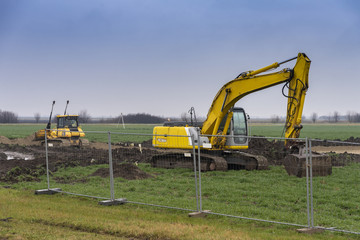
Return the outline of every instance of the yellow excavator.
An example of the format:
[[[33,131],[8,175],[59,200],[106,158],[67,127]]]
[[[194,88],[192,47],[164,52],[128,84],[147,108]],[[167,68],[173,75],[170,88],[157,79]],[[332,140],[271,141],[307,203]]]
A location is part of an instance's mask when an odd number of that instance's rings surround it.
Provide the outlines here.
[[[285,82],[282,93],[288,98],[287,107],[287,114],[285,128],[285,138],[290,138],[284,143],[288,147],[294,146],[302,128],[301,121],[305,97],[308,87],[308,77],[311,60],[304,53],[300,53],[295,57],[279,63],[276,62],[266,67],[253,71],[249,71],[241,73],[233,80],[225,84],[217,93],[208,112],[206,120],[199,126],[193,125],[186,123],[167,123],[162,126],[158,126],[153,129],[153,136],[152,143],[155,148],[170,149],[162,154],[154,156],[151,161],[153,167],[159,167],[172,168],[179,167],[192,168],[193,166],[190,156],[194,144],[196,149],[200,146],[202,152],[201,157],[201,169],[205,171],[210,170],[245,169],[249,170],[258,169],[268,169],[268,163],[266,157],[249,154],[238,150],[248,149],[248,126],[245,111],[241,108],[234,107],[235,103],[247,95]],[[292,60],[296,60],[296,64],[292,69],[286,68],[280,71],[264,74],[261,73],[279,68],[277,67]],[[288,89],[288,94],[283,93],[286,86]]]
[[[68,115],[66,112],[69,101],[67,101],[64,113],[63,115],[57,115],[56,118],[57,123],[56,128],[51,129],[51,121],[53,110],[54,104],[55,106],[55,101],[53,101],[50,115],[48,123],[46,129],[42,129],[36,132],[35,131],[35,136],[34,141],[40,141],[43,145],[45,142],[45,130],[46,132],[47,143],[51,146],[84,146],[89,145],[89,140],[82,138],[86,135],[80,127],[78,119],[79,115]]]

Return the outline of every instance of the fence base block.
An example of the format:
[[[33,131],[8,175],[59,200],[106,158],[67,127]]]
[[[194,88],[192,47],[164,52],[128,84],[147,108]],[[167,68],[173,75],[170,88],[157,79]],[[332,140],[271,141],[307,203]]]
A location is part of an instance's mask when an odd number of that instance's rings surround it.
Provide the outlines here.
[[[109,206],[118,205],[125,204],[127,201],[127,199],[123,198],[119,198],[121,199],[110,200],[106,200],[98,202],[100,205]]]
[[[35,193],[37,195],[41,194],[45,194],[50,195],[58,193],[58,192],[62,190],[59,188],[53,188],[51,189],[46,189],[36,190]]]
[[[297,229],[297,232],[302,233],[311,234],[315,233],[319,233],[324,232],[324,229],[316,228],[304,228],[300,229]]]
[[[207,216],[207,214],[211,211],[209,210],[205,210],[201,212],[197,212],[189,213],[188,215],[189,217],[198,218],[203,218]]]

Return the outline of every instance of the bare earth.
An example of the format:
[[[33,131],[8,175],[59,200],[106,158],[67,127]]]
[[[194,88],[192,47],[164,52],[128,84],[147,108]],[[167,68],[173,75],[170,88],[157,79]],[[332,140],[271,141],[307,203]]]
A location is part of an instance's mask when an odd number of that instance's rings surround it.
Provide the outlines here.
[[[360,154],[360,146],[314,146],[316,147],[312,147],[312,151],[314,151],[320,153],[326,153],[331,152],[340,153],[344,153],[346,152],[352,154]]]
[[[0,181],[11,182],[17,182],[19,179],[29,181],[37,181],[41,175],[45,174],[46,165],[45,148],[38,142],[33,140],[35,136],[31,135],[25,138],[9,139],[0,135]],[[67,167],[86,166],[96,164],[108,164],[109,152],[107,143],[94,142],[90,142],[90,146],[82,147],[56,147],[48,149],[49,165],[50,171],[54,172],[61,168]],[[137,166],[138,163],[150,163],[152,157],[166,150],[152,148],[151,140],[140,144],[124,143],[120,143],[112,144],[112,158],[115,168],[115,173],[124,178],[129,179],[141,179],[151,177],[140,171]],[[283,165],[283,160],[290,152],[284,147],[284,143],[279,141],[269,141],[265,139],[253,139],[249,144],[249,149],[244,151],[251,154],[264,156],[268,161],[269,165]],[[348,145],[350,146],[328,146],[332,143],[322,142],[315,142],[311,150],[321,153],[331,152],[336,153],[331,155],[333,166],[344,166],[352,162],[360,162],[360,146]],[[105,178],[109,171],[103,170],[100,170],[94,174]],[[121,171],[116,168],[121,163],[121,168],[127,171]],[[57,179],[60,181],[67,181],[67,179]],[[360,139],[355,139],[359,144]],[[353,142],[354,138],[348,140]],[[130,164],[125,166],[124,164]]]

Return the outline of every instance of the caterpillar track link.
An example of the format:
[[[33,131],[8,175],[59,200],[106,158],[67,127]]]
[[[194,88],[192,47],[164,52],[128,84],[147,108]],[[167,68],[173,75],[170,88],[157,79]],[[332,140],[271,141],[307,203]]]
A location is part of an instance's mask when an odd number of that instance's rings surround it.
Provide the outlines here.
[[[74,146],[78,147],[85,146],[89,146],[89,141],[86,139],[67,139],[57,138],[55,139],[48,139],[47,142],[48,146],[53,147],[63,147]],[[45,141],[41,141],[42,146],[43,145],[45,145]]]
[[[201,171],[215,171],[238,170],[244,169],[247,170],[264,170],[268,169],[268,163],[266,158],[262,156],[254,155],[246,153],[238,152],[224,152],[223,156],[219,156],[206,153],[201,153],[200,156],[201,156],[200,163]],[[184,151],[167,151],[156,155],[151,158],[151,166],[155,167],[171,169],[178,168],[185,168],[194,169],[194,157],[193,153]],[[195,158],[196,168],[199,169],[198,162],[198,155],[196,152]]]
[[[224,152],[226,161],[227,161],[229,170],[239,170],[243,169],[248,170],[268,170],[268,162],[266,158],[266,157],[259,155],[255,155],[247,153],[241,152]]]

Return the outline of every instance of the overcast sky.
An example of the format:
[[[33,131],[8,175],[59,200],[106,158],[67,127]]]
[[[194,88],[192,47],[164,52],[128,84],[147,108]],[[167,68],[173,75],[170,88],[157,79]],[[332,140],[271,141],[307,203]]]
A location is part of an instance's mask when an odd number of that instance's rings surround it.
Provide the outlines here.
[[[0,109],[12,111],[21,116],[33,116],[37,111],[44,117],[49,115],[52,100],[57,100],[54,113],[63,113],[66,101],[70,99],[69,112],[75,114],[84,109],[93,117],[110,116],[139,112],[162,116],[179,116],[194,106],[198,115],[205,116],[217,91],[241,72],[256,69],[294,57],[300,52],[305,52],[312,61],[309,78],[309,88],[305,102],[304,115],[309,116],[314,112],[324,116],[337,110],[341,115],[351,111],[360,112],[360,78],[357,71],[360,66],[360,1],[334,0],[277,1],[203,0],[113,0],[31,0],[0,0],[0,78],[1,84]],[[287,100],[281,94],[281,85],[246,96],[237,103],[238,108],[243,106],[250,115],[260,117],[285,116]],[[287,67],[293,67],[295,62],[291,62]]]

